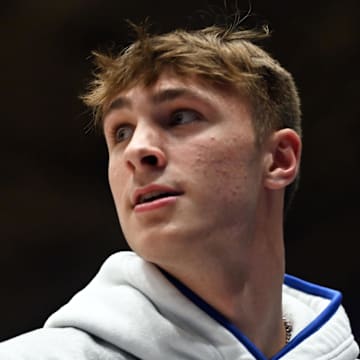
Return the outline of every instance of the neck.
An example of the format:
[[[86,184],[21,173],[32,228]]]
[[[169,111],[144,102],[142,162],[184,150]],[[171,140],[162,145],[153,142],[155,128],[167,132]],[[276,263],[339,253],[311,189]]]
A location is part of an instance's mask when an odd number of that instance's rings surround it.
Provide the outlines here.
[[[219,247],[211,254],[206,250],[202,257],[194,256],[184,268],[183,258],[181,267],[161,266],[168,272],[188,287],[236,326],[250,339],[265,356],[270,357],[276,353],[285,345],[286,335],[282,315],[282,286],[284,274],[284,256],[282,226],[275,228],[265,223],[255,227],[261,231],[247,233],[246,242],[242,236],[236,239],[237,246],[232,248],[228,251],[219,252]],[[224,239],[218,239],[220,243]]]

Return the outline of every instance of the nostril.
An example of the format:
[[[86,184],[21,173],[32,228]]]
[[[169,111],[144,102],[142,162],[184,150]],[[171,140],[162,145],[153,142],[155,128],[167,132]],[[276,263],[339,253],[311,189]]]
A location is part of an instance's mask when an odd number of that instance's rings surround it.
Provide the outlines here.
[[[146,155],[148,156],[144,156],[141,161],[144,164],[154,166],[158,165],[158,160],[156,156],[152,155]]]

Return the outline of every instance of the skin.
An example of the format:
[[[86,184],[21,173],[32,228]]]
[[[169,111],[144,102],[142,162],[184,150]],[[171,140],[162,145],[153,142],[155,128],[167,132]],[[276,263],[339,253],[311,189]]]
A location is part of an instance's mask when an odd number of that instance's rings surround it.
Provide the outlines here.
[[[196,77],[180,78],[170,72],[164,72],[153,86],[145,87],[141,84],[120,93],[109,103],[104,116],[104,131],[109,153],[109,181],[123,232],[131,248],[143,258],[160,266],[184,283],[241,329],[266,356],[272,356],[284,345],[285,337],[281,311],[281,290],[284,271],[284,255],[282,225],[284,188],[295,178],[300,160],[301,143],[296,133],[288,128],[270,134],[261,146],[257,144],[249,104],[246,98],[234,89],[215,87]],[[166,186],[181,192],[163,206],[139,212],[133,203],[133,193],[151,184]]]

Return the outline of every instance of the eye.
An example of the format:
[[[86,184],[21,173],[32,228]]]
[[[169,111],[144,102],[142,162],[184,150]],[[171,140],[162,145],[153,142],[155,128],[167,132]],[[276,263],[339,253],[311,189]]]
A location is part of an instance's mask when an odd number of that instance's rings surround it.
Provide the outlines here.
[[[192,110],[179,110],[171,114],[170,124],[173,125],[181,125],[191,123],[200,119],[200,116],[196,111]]]
[[[129,125],[122,125],[114,130],[114,138],[116,142],[122,142],[127,140],[132,136],[133,132],[133,128]]]

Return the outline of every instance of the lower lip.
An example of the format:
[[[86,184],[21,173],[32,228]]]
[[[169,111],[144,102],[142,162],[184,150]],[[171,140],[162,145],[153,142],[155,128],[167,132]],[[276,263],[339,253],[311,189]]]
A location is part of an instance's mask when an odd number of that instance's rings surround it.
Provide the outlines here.
[[[174,203],[177,199],[178,196],[171,196],[163,198],[162,198],[146,203],[139,204],[134,207],[134,211],[137,212],[144,212],[158,209]]]

